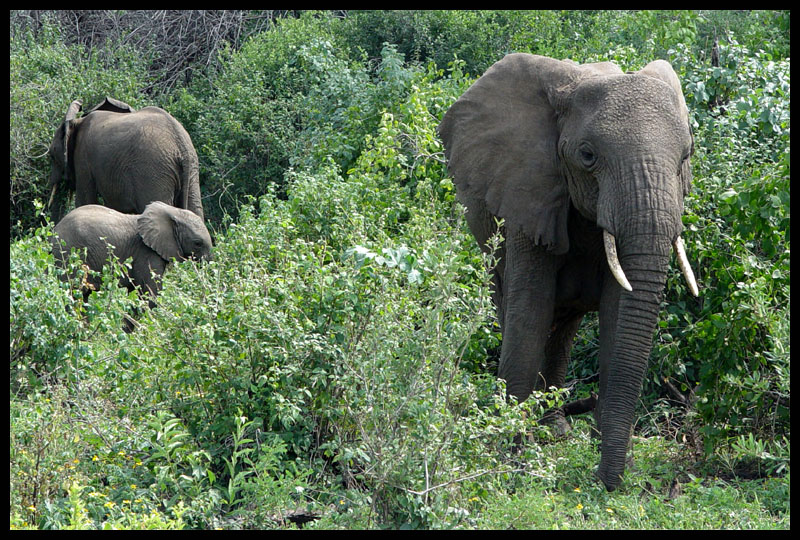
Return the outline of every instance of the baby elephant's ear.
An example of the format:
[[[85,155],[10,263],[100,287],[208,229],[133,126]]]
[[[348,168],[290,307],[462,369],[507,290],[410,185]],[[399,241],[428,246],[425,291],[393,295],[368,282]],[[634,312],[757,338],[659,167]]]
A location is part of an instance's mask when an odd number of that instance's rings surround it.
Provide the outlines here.
[[[558,128],[558,115],[582,73],[577,63],[516,52],[508,55],[489,68],[447,111],[439,127],[448,161],[448,168],[456,186],[459,200],[468,206],[470,200],[484,200],[488,210],[496,217],[505,219],[506,226],[521,228],[534,243],[547,246],[555,253],[565,253],[569,246],[567,231],[569,196],[565,179],[561,175],[557,158]]]
[[[172,214],[175,208],[160,201],[154,201],[147,205],[137,221],[137,231],[145,244],[156,252],[162,258],[167,261],[173,258],[182,259],[181,252],[174,229],[175,225]]]

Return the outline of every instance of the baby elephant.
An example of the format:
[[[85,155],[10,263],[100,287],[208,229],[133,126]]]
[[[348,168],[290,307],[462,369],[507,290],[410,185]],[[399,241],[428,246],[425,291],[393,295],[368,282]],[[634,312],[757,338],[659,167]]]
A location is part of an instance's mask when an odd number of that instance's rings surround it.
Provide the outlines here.
[[[211,239],[202,219],[192,212],[174,207],[161,202],[150,202],[140,215],[124,214],[101,205],[87,205],[78,207],[65,216],[54,228],[55,235],[52,239],[52,247],[57,264],[63,267],[69,255],[70,248],[86,248],[84,263],[92,270],[100,272],[108,256],[108,244],[114,247],[113,252],[121,262],[132,256],[129,278],[120,279],[120,285],[131,291],[138,286],[141,295],[149,293],[150,307],[161,286],[161,278],[169,261],[174,258],[180,261],[190,258],[211,260]],[[100,277],[88,277],[88,287],[84,289],[84,297],[100,286]]]

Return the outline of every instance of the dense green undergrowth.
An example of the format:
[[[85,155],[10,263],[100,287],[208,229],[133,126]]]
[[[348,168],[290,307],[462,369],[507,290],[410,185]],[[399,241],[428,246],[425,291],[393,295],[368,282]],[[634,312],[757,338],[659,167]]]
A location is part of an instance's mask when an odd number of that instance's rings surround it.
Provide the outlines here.
[[[97,50],[66,44],[66,29],[50,23],[37,31],[16,25],[11,32],[10,457],[12,528],[341,528],[789,528],[789,386],[789,12],[354,12],[343,18],[320,12],[278,20],[270,30],[251,35],[239,48],[223,47],[216,68],[160,95],[147,52],[121,47]],[[694,187],[686,202],[684,238],[702,289],[700,299],[690,297],[678,271],[671,271],[634,437],[634,463],[619,490],[609,495],[590,475],[600,455],[586,419],[575,417],[571,435],[557,442],[535,422],[544,409],[566,398],[552,393],[519,405],[507,402],[493,368],[499,340],[489,294],[488,271],[495,262],[480,252],[466,229],[435,129],[443,113],[484,69],[512,50],[590,61],[611,59],[628,71],[657,58],[669,59],[682,81],[695,136]],[[52,269],[44,194],[50,166],[42,155],[70,100],[94,103],[107,94],[140,106],[158,103],[182,121],[198,149],[205,210],[215,237],[215,261],[200,266],[189,262],[169,268],[157,309],[140,311],[136,332],[123,333],[122,320],[140,302],[122,289],[104,288],[83,305],[77,283],[60,283]],[[569,379],[582,380],[596,371],[597,326],[587,319],[577,339]],[[568,399],[585,396],[597,387],[576,382]],[[709,62],[714,37],[719,38],[719,66]],[[122,267],[106,269],[109,283]]]

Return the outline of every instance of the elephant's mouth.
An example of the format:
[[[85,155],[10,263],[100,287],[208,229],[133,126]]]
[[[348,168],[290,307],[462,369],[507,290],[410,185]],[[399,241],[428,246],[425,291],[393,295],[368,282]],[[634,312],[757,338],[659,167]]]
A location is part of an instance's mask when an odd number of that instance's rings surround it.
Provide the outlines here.
[[[629,291],[633,290],[625,275],[617,257],[616,242],[615,237],[604,228],[603,233],[604,244],[606,256],[610,271],[617,281],[625,290]],[[699,294],[699,289],[685,251],[682,238],[679,235],[675,240],[672,245],[678,261],[678,264],[687,282],[690,291],[696,298]]]

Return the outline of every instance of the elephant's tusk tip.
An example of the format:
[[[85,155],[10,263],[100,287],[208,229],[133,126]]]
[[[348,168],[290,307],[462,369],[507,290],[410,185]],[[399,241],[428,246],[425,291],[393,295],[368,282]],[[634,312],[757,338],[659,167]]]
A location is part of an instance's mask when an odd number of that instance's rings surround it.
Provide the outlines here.
[[[691,294],[695,297],[699,297],[699,292],[698,287],[695,283],[691,283],[690,282],[689,287]]]

